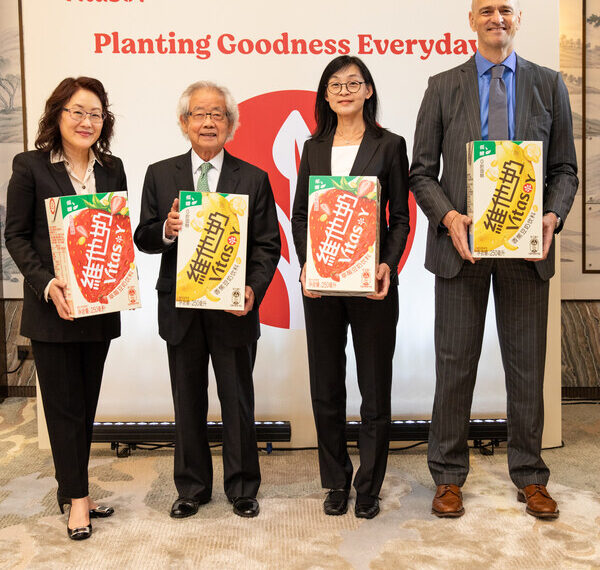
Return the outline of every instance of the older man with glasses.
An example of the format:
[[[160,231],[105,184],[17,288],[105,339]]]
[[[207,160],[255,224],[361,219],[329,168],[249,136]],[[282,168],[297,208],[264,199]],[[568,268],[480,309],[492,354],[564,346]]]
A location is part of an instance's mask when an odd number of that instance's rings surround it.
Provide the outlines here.
[[[280,255],[280,239],[274,199],[267,173],[231,155],[223,148],[226,141],[232,138],[238,124],[238,109],[228,90],[209,82],[196,82],[183,92],[178,105],[178,119],[184,136],[190,140],[192,148],[186,153],[149,166],[143,188],[140,222],[133,239],[142,252],[163,254],[157,283],[159,334],[166,340],[175,412],[176,432],[174,478],[178,494],[169,514],[176,519],[195,515],[200,505],[210,501],[212,490],[212,459],[207,435],[208,387],[208,362],[210,356],[215,374],[223,421],[223,455],[225,492],[237,515],[247,517],[258,516],[259,507],[256,496],[261,481],[254,423],[254,399],[252,374],[259,331],[258,307],[274,274]],[[248,242],[244,310],[234,311],[175,308],[175,293],[178,232],[182,229],[178,196],[182,190],[245,194],[249,196]]]

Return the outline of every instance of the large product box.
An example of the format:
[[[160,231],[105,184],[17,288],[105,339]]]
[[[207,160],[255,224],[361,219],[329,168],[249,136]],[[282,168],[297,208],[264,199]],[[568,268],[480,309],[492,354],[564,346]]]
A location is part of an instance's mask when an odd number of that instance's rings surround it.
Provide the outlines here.
[[[473,221],[469,230],[469,245],[474,257],[523,258],[541,258],[543,247],[542,239],[543,195],[543,143],[538,141],[474,141],[467,144],[467,179],[468,185],[467,200],[468,214]]]
[[[234,310],[243,310],[245,301],[245,284],[248,214],[248,195],[181,191],[179,200],[180,214],[183,226],[178,235],[176,297],[176,307],[187,308]]]
[[[137,308],[141,307],[137,272],[126,191],[117,192],[53,197],[45,200],[55,275],[67,283],[65,295],[74,318]]]
[[[376,176],[311,176],[309,182],[307,257],[306,272],[306,289],[324,295],[368,295],[376,292],[376,276],[379,259],[379,230],[380,186]]]

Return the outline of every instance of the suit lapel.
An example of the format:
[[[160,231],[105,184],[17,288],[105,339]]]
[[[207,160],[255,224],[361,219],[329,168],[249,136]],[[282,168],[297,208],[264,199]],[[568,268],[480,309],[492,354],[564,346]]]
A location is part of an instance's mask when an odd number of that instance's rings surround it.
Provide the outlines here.
[[[332,146],[334,134],[332,133],[327,139],[318,142],[318,144],[315,155],[316,163],[311,171],[319,175],[331,175],[331,164]]]
[[[75,195],[76,193],[65,167],[64,162],[52,163],[48,160],[48,167],[51,175],[59,188],[62,195]],[[94,173],[96,193],[104,193],[119,190],[118,188],[110,188],[109,176],[106,168],[96,161],[94,164]]]
[[[61,195],[75,195],[76,193],[63,162],[51,163],[48,155],[47,167],[59,190]]]
[[[350,172],[350,175],[355,176],[363,175],[371,160],[380,145],[380,141],[372,137],[370,133],[365,132],[357,153],[356,157]]]
[[[192,149],[184,155],[179,156],[175,164],[175,178],[176,186],[172,189],[173,195],[173,199],[178,198],[180,191],[195,191],[192,170],[191,155]]]
[[[239,166],[232,156],[226,151],[225,152],[222,169],[217,186],[217,192],[230,194],[233,193],[237,193],[237,189],[239,180]]]
[[[517,56],[516,77],[516,81],[515,140],[527,140],[527,127],[530,111],[530,100],[529,95],[532,91],[533,79],[530,67],[529,62]]]
[[[461,86],[466,114],[466,118],[469,140],[481,140],[481,120],[480,111],[479,88],[477,74],[477,70],[474,57],[459,68]]]
[[[96,193],[102,193],[115,191],[121,189],[115,188],[109,188],[109,179],[108,174],[105,168],[97,162],[95,162],[94,167],[94,175],[95,179]]]

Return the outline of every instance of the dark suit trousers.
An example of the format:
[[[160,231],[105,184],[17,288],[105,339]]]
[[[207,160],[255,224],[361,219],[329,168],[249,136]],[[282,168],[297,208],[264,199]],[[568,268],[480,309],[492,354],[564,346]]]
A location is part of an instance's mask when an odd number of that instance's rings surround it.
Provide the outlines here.
[[[435,309],[436,388],[429,439],[428,458],[429,468],[436,484],[464,484],[469,468],[469,455],[467,437],[471,406],[482,342],[490,281],[493,285],[497,327],[505,376],[507,394],[508,460],[510,476],[518,489],[533,483],[546,484],[550,473],[541,457],[541,443],[544,417],[543,396],[549,282],[540,279],[533,263],[520,260],[497,260],[483,259],[474,264],[465,263],[457,276],[450,279],[435,277]]]
[[[195,314],[190,328],[181,343],[177,345],[167,345],[176,424],[176,435],[174,469],[174,479],[179,497],[197,500],[201,502],[210,500],[212,489],[212,457],[208,441],[207,426],[208,398],[208,365],[210,356],[215,374],[223,421],[223,443],[224,489],[228,498],[241,497],[256,497],[261,480],[254,420],[254,396],[252,374],[256,352],[256,343],[235,347],[228,347],[216,342],[205,322],[205,311],[194,310]]]
[[[35,361],[58,484],[58,490],[61,495],[68,498],[82,498],[88,496],[88,465],[94,420],[100,389],[104,365],[111,341],[71,343],[51,343],[32,340],[31,342]]]
[[[391,286],[387,297],[381,302],[358,297],[342,297],[324,296],[318,299],[303,297],[307,337],[312,404],[318,439],[318,449],[321,480],[323,488],[350,488],[353,469],[347,450],[345,433],[346,411],[346,348],[348,325],[351,326],[357,369],[358,383],[362,399],[360,411],[362,423],[359,434],[360,465],[354,480],[354,487],[360,495],[378,496],[385,475],[389,443],[391,412],[392,359],[394,354],[398,313],[398,286]]]

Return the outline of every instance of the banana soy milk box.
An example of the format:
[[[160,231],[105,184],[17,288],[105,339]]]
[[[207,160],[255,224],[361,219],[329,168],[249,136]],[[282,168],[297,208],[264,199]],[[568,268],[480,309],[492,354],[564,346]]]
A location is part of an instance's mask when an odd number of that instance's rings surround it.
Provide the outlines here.
[[[543,192],[542,141],[474,141],[467,144],[467,198],[468,214],[472,221],[469,231],[469,246],[475,258],[541,258],[543,247],[542,240]]]
[[[248,213],[248,195],[180,191],[180,215],[183,225],[178,237],[176,295],[176,307],[189,308],[231,310],[243,310],[245,301],[245,283]]]
[[[67,284],[65,295],[72,316],[76,318],[137,308],[141,307],[137,272],[126,191],[117,192],[61,196],[46,199],[45,203],[55,275]]]
[[[309,183],[306,288],[323,295],[368,295],[376,292],[376,276],[378,263],[379,243],[380,186],[376,176],[310,176]]]

